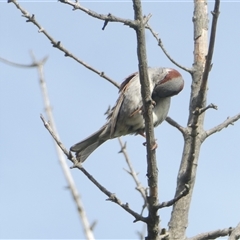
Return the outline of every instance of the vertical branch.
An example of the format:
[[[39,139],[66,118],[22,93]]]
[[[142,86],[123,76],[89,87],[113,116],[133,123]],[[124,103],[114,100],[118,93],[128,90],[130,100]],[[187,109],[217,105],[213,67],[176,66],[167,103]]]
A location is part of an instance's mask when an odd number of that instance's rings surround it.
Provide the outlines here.
[[[95,239],[90,225],[88,220],[82,203],[76,187],[69,168],[66,162],[64,155],[62,151],[56,143],[53,145],[55,145],[57,153],[58,158],[64,174],[65,178],[67,181],[70,190],[74,200],[76,204],[80,219],[81,219],[85,235],[87,240],[93,240]],[[54,120],[49,98],[48,96],[46,83],[44,77],[43,67],[43,63],[39,63],[37,67],[38,67],[39,78],[41,90],[43,97],[45,109],[48,119],[55,135],[59,138]],[[34,55],[33,59],[35,63]]]
[[[159,217],[157,213],[158,197],[158,172],[157,167],[155,150],[152,149],[155,143],[153,123],[152,112],[152,104],[150,90],[148,75],[148,68],[146,51],[145,34],[145,22],[142,15],[142,9],[140,0],[133,0],[133,5],[136,23],[137,23],[135,28],[137,37],[137,50],[139,65],[139,71],[141,87],[141,91],[143,102],[144,113],[145,125],[146,136],[147,142],[147,166],[148,164],[147,173],[149,190],[148,205],[149,203],[148,227],[148,236],[145,238],[153,240],[158,238],[159,232]]]
[[[169,224],[169,233],[170,239],[185,239],[185,235],[188,224],[188,216],[192,195],[196,175],[198,159],[201,145],[201,135],[203,132],[204,112],[200,115],[194,112],[195,110],[206,107],[206,89],[201,89],[203,78],[203,74],[205,70],[205,65],[207,53],[207,47],[208,19],[207,0],[194,0],[194,12],[193,16],[194,34],[194,59],[192,77],[192,81],[188,123],[188,134],[186,134],[184,148],[180,167],[177,180],[177,188],[175,194],[175,198],[184,189],[184,185],[188,183],[190,187],[190,193],[174,204]]]

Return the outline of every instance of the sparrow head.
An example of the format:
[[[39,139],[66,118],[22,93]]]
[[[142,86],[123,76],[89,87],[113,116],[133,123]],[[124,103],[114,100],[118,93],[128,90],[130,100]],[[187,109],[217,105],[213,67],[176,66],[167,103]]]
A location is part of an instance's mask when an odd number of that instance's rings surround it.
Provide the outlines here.
[[[154,100],[154,97],[162,98],[169,97],[176,95],[183,89],[184,85],[184,81],[181,75],[177,70],[169,68],[167,68],[165,69],[166,73],[165,77],[156,83],[155,87],[153,90],[152,97]]]

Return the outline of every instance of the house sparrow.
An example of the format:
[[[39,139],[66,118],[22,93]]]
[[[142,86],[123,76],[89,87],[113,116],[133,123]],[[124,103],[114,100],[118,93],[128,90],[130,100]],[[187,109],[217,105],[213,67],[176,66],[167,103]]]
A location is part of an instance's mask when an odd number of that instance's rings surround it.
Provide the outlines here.
[[[143,110],[143,106],[141,92],[141,86],[139,76],[140,75],[136,72],[127,77],[121,85],[119,91],[119,97],[115,105],[111,110],[107,118],[107,123],[96,132],[87,138],[69,148],[72,152],[76,152],[77,159],[81,162],[85,161],[92,152],[107,140],[129,134],[140,134],[144,136],[145,127],[145,123],[142,112]],[[166,118],[169,110],[171,97],[178,94],[183,89],[184,81],[181,75],[177,70],[169,68],[148,68],[148,72],[151,96],[154,104],[153,111],[153,123],[155,127],[162,123]]]

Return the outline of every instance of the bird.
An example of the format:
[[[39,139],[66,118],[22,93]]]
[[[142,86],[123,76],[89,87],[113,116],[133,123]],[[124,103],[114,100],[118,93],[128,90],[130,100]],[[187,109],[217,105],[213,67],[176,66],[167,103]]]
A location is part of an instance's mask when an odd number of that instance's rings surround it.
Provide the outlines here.
[[[89,156],[95,150],[107,140],[130,134],[140,135],[145,136],[144,132],[145,130],[145,123],[143,115],[143,105],[141,91],[141,86],[139,73],[135,72],[127,77],[120,86],[119,91],[119,96],[114,107],[110,111],[107,117],[107,122],[99,130],[83,140],[77,143],[70,148],[70,151],[75,152],[76,157],[79,162],[84,162]],[[181,74],[176,70],[172,68],[161,67],[155,68],[148,67],[148,74],[150,90],[153,106],[152,115],[153,113],[153,124],[155,128],[166,119],[170,107],[171,97],[181,92],[184,86],[184,81]]]

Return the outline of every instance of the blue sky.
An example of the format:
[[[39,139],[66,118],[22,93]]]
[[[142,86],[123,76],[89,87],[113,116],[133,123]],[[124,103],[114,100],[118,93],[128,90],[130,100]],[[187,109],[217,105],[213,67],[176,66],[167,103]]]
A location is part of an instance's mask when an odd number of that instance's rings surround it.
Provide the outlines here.
[[[85,238],[77,212],[57,159],[52,139],[43,126],[39,116],[44,110],[36,69],[26,69],[14,68],[0,62],[0,133],[0,238]],[[64,57],[63,53],[52,47],[48,39],[40,33],[34,25],[26,22],[14,5],[0,1],[0,57],[16,62],[27,64],[31,62],[30,53],[31,49],[39,60],[48,55],[48,60],[45,66],[45,75],[55,119],[61,140],[67,148],[100,128],[105,122],[104,113],[109,105],[113,106],[118,96],[118,91],[114,86],[69,58]],[[39,23],[57,40],[78,57],[90,65],[105,73],[119,83],[127,76],[138,69],[135,31],[119,23],[111,23],[102,31],[103,22],[93,18],[80,11],[72,11],[72,7],[53,1],[21,1],[21,6],[35,16]],[[190,213],[187,235],[192,236],[202,232],[233,226],[240,221],[239,189],[240,150],[240,123],[237,122],[206,140],[202,146],[198,168],[198,173]],[[218,105],[218,111],[212,110],[207,111],[205,121],[205,129],[211,128],[239,112],[240,100],[239,90],[240,84],[238,75],[240,50],[239,46],[240,30],[236,25],[240,21],[239,10],[239,3],[223,2],[221,6],[213,64],[209,80],[208,102]],[[162,2],[144,1],[143,6],[144,14],[152,13],[150,24],[162,39],[164,45],[173,58],[183,65],[191,67],[193,59],[193,28],[192,23],[193,3],[189,1]],[[105,200],[106,196],[101,192],[79,171],[75,169],[72,172],[90,222],[98,221],[94,232],[96,239],[134,239],[138,237],[136,232],[142,230],[143,223],[133,223],[134,219],[117,205]],[[135,211],[140,212],[143,202],[130,176],[122,169],[127,167],[123,157],[119,152],[120,147],[116,139],[107,142],[94,152],[84,164],[85,168],[108,189],[116,194],[123,202],[127,202]],[[165,122],[156,129],[155,134],[158,141],[157,157],[158,161],[160,202],[171,199],[174,195],[177,174],[181,158],[183,143],[182,134]],[[127,149],[133,165],[143,185],[147,186],[145,149],[142,145],[143,138],[139,136],[128,136],[121,139],[127,142]],[[169,115],[183,126],[187,124],[191,80],[190,75],[178,69],[185,78],[185,88],[179,95],[173,98]],[[115,2],[109,1],[83,1],[82,5],[97,12],[105,14],[111,13],[120,17],[133,19],[132,1]],[[149,66],[158,66],[175,67],[161,51],[152,35],[147,30],[146,39]],[[171,211],[170,207],[160,211],[161,227],[167,227]],[[209,10],[213,9],[212,1],[209,5]]]

